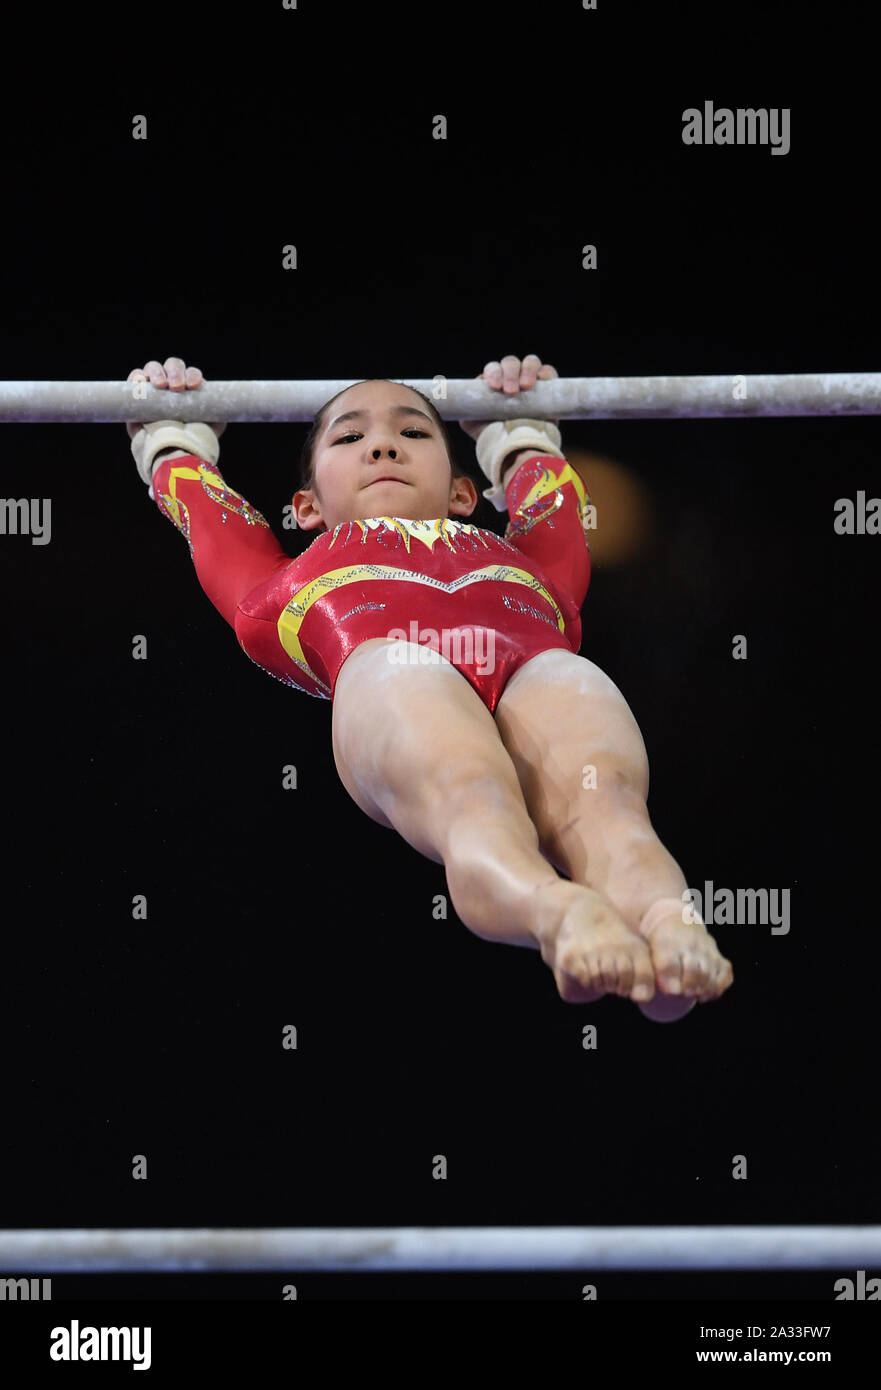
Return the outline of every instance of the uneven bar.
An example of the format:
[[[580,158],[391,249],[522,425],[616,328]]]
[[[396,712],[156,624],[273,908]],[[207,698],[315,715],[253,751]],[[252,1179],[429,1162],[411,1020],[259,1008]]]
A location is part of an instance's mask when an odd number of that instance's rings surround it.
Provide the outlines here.
[[[557,378],[510,397],[475,379],[412,379],[405,381],[433,400],[443,419],[504,419],[522,415],[570,420],[868,415],[881,414],[881,372],[808,374]],[[313,381],[258,380],[205,382],[195,390],[174,391],[143,385],[145,396],[136,398],[134,383],[114,381],[0,381],[0,423],[107,423],[164,419],[216,422],[310,422],[325,402],[354,382],[346,379]]]
[[[352,1228],[34,1229],[0,1231],[0,1276],[7,1273],[152,1272],[271,1270],[338,1272],[347,1271],[632,1269],[695,1270],[831,1268],[851,1271],[881,1266],[881,1226],[711,1226],[691,1227]]]

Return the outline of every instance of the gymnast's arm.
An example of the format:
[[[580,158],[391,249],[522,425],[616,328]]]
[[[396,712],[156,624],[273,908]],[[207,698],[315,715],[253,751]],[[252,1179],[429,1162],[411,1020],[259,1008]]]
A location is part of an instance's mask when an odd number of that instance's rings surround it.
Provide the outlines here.
[[[222,616],[234,627],[238,606],[255,587],[267,581],[280,569],[293,563],[262,515],[235,490],[228,486],[216,466],[180,450],[168,450],[158,453],[152,485],[157,507],[186,538],[201,587]]]
[[[591,501],[584,481],[564,458],[540,454],[534,448],[518,451],[503,462],[502,475],[509,521],[504,534],[506,539],[540,565],[559,592],[568,594],[578,609],[583,604],[589,585],[591,572],[588,529]]]

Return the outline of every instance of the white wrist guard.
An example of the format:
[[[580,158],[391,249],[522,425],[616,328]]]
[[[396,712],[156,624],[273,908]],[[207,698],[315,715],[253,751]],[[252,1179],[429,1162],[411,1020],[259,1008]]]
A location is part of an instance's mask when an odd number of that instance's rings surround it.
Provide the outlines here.
[[[523,449],[535,448],[537,453],[565,457],[560,448],[561,436],[559,428],[551,421],[526,418],[517,418],[490,423],[480,434],[476,442],[476,455],[482,471],[492,484],[491,488],[484,490],[482,494],[499,511],[506,510],[505,491],[501,481],[502,464],[507,456]]]
[[[149,487],[151,499],[153,495],[152,482],[153,474],[159,463],[154,463],[156,454],[161,450],[174,447],[201,458],[213,466],[218,462],[220,447],[219,438],[213,429],[206,423],[187,423],[172,419],[145,423],[132,438],[131,448],[141,480]]]

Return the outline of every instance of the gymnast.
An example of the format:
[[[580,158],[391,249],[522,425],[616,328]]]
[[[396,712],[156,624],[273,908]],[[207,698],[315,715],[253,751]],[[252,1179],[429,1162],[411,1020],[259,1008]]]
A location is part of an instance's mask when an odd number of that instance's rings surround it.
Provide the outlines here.
[[[350,386],[321,406],[303,447],[291,515],[314,539],[297,559],[285,552],[263,516],[224,480],[217,467],[223,425],[165,420],[127,426],[138,471],[159,509],[186,538],[199,582],[252,661],[287,685],[332,702],[332,745],[339,778],[359,808],[444,869],[451,900],[459,919],[481,939],[537,949],[550,969],[563,1001],[588,1004],[608,993],[630,998],[651,1020],[670,1022],[728,989],[734,972],[689,901],[684,873],[656,835],[646,807],[650,773],[642,735],[620,690],[598,666],[580,654],[580,611],[590,581],[586,484],[564,457],[557,422],[527,418],[459,423],[476,442],[477,461],[491,485],[482,495],[509,517],[503,537],[466,521],[479,502],[476,487],[454,462],[445,425],[434,404],[417,389],[386,379],[369,379]],[[559,373],[535,355],[489,362],[477,379],[509,397]],[[171,356],[133,370],[126,380],[172,391],[199,390],[202,372]]]

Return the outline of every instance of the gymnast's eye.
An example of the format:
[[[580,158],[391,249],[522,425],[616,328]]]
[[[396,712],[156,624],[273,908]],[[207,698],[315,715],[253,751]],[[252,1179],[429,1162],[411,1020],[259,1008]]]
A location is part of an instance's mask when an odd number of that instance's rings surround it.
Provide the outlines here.
[[[401,432],[404,434],[414,434],[420,437],[428,437],[428,432],[412,427]],[[334,441],[334,444],[339,444],[351,439],[361,438],[359,434],[354,433],[345,435]]]

